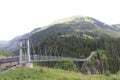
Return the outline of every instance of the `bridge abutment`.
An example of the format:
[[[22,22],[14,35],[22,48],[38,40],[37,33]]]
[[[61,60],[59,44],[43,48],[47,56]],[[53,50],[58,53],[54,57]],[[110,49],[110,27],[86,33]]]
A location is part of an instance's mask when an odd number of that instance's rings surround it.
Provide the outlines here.
[[[25,63],[21,65],[20,66],[20,67],[31,68],[35,67],[33,65],[33,63]]]
[[[33,68],[33,63],[25,63],[25,67],[28,68]]]

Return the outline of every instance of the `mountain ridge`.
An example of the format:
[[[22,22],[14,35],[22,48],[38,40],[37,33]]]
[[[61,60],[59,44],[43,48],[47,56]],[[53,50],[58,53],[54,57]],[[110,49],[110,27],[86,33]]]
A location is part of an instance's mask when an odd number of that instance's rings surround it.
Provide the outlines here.
[[[92,35],[96,36],[95,35],[98,37],[112,37],[116,38],[120,37],[120,27],[115,27],[120,25],[118,24],[111,25],[105,24],[105,23],[90,17],[84,16],[73,16],[71,17],[62,19],[54,21],[54,22],[44,27],[40,28],[36,28],[29,33],[23,34],[22,36],[18,37],[17,37],[13,39],[8,42],[10,44],[6,46],[4,46],[4,49],[10,50],[11,52],[11,49],[13,53],[16,48],[18,51],[19,45],[19,39],[29,37],[30,35],[31,41],[38,43],[39,42],[40,42],[46,38],[51,35],[54,35],[60,33],[66,35],[73,34],[77,35],[75,34],[87,34],[89,36],[94,36]]]
[[[66,18],[62,20],[63,19],[54,22],[51,24],[47,26],[47,28],[43,30],[32,35],[32,38],[35,39],[37,39],[34,37],[40,37],[42,38],[44,34],[44,38],[48,36],[49,34],[49,36],[55,34],[60,33],[58,32],[65,34],[65,35],[70,34],[79,34],[81,32],[86,33],[84,34],[88,33],[92,34],[96,34],[101,37],[104,36],[104,37],[106,36],[113,37],[115,38],[120,37],[120,35],[119,31],[117,31],[111,27],[111,26],[104,23],[100,21],[90,17],[83,17],[79,16],[81,17],[77,17],[67,18],[66,20]],[[41,39],[37,38],[38,41],[41,41]]]

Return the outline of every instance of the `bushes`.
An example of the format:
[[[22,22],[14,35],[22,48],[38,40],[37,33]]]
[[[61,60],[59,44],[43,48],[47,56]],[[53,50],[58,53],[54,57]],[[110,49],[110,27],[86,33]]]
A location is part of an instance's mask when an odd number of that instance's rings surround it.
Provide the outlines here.
[[[106,70],[104,74],[106,76],[110,76],[111,74],[109,70]]]
[[[58,69],[61,69],[71,71],[75,71],[77,69],[75,63],[73,61],[65,59],[58,61],[55,65],[54,67]]]

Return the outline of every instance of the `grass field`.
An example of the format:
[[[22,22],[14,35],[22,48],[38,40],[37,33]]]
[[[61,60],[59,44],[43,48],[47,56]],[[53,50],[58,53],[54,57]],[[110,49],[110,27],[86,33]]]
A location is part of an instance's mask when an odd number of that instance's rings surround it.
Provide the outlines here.
[[[36,67],[32,69],[24,68],[22,68],[15,70],[3,73],[0,73],[0,80],[120,80],[120,73],[119,73],[115,75],[108,76],[100,75],[83,75],[83,74],[71,71],[67,71],[56,69],[47,68],[43,67]]]

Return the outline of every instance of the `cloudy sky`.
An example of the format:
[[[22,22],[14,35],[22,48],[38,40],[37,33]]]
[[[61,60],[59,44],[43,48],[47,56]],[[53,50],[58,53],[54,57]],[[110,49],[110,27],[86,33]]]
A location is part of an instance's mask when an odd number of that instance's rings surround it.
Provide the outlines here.
[[[120,0],[0,0],[0,40],[9,40],[18,35],[24,34],[24,33],[28,32],[37,27],[42,27],[49,24],[54,21],[58,19],[59,19],[72,16],[79,15],[87,16],[95,18],[108,24],[116,24],[120,23]]]

